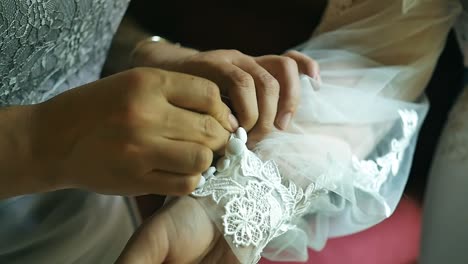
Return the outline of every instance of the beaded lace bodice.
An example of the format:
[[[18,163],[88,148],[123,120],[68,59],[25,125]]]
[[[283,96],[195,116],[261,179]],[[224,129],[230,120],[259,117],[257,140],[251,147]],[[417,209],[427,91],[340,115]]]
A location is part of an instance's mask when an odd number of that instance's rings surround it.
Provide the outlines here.
[[[0,6],[0,106],[39,103],[68,89],[97,79],[114,33],[128,4],[129,0],[1,0]]]

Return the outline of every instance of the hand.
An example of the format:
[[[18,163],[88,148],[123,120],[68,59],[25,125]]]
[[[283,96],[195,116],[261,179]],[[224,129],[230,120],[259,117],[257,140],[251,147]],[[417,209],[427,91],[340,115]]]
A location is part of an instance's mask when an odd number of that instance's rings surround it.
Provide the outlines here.
[[[234,50],[219,50],[204,52],[198,52],[161,43],[150,43],[139,46],[139,50],[135,52],[136,56],[135,65],[141,65],[159,67],[203,77],[216,83],[221,89],[221,93],[228,97],[241,126],[250,132],[250,139],[259,139],[274,129],[275,125],[279,129],[286,129],[299,104],[300,94],[299,72],[304,73],[319,79],[318,65],[314,60],[296,51],[290,51],[281,56],[270,55],[255,58]]]
[[[213,151],[223,148],[230,134],[236,128],[237,124],[229,122],[230,110],[221,100],[218,87],[210,81],[192,76],[148,68],[137,68],[66,92],[40,105],[38,109],[39,128],[35,136],[38,143],[35,150],[42,163],[48,165],[48,174],[56,177],[47,179],[57,188],[82,187],[101,193],[124,194],[155,194],[178,195],[190,193],[198,184],[201,172],[205,171],[211,164]]]
[[[151,218],[143,225],[139,229],[130,240],[122,254],[117,262],[119,264],[158,264],[162,263],[173,264],[201,263],[206,264],[215,264],[219,263],[228,264],[234,264],[239,263],[237,259],[232,252],[224,238],[209,218],[202,206],[193,197],[184,197],[174,201],[160,211]]]

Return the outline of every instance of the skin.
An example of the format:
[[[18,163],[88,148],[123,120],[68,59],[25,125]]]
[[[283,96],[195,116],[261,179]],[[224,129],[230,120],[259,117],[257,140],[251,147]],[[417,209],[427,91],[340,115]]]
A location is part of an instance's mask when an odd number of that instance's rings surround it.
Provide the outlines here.
[[[287,128],[298,107],[300,95],[299,73],[303,73],[315,78],[320,78],[317,63],[312,59],[296,51],[290,51],[280,56],[276,55],[271,55],[256,57],[249,56],[236,50],[217,50],[202,52],[177,46],[166,42],[144,42],[134,51],[133,64],[154,67],[185,73],[205,78],[216,83],[221,90],[221,94],[228,99],[228,104],[239,121],[240,125],[249,132],[249,138],[255,143],[267,134],[275,129],[283,130]]]
[[[218,87],[211,81],[189,75],[148,68],[137,68],[70,90],[42,104],[4,109],[0,113],[0,118],[6,125],[0,132],[0,147],[3,154],[0,158],[0,194],[2,198],[23,194],[67,188],[85,188],[99,193],[126,194],[130,195],[151,193],[175,195],[182,195],[191,192],[199,182],[200,176],[211,164],[214,151],[222,149],[227,141],[230,133],[236,129],[238,123],[232,121],[230,109],[222,102]]]
[[[236,129],[239,123],[250,131],[250,138],[257,141],[274,129],[286,129],[297,108],[300,96],[299,72],[318,78],[318,73],[315,61],[297,52],[289,52],[281,56],[271,55],[259,57],[252,57],[233,50],[220,50],[201,52],[162,43],[149,43],[139,47],[135,54],[134,65],[152,67],[133,69],[71,90],[41,104],[22,107],[1,108],[0,119],[5,126],[0,131],[0,169],[0,183],[0,199],[19,195],[68,188],[82,188],[101,193],[128,195],[154,194],[183,195],[192,192],[199,181],[201,173],[211,165],[213,153],[222,149],[226,143],[230,133]],[[146,255],[145,261],[175,263],[238,263],[225,241],[197,202],[186,196],[155,217],[137,233],[126,251],[130,255]],[[187,243],[187,248],[191,247],[192,237],[198,232],[209,233],[201,243],[186,255],[178,251],[174,244]],[[141,239],[152,239],[158,243],[138,246]],[[154,256],[147,252],[155,248],[164,254]],[[190,236],[180,236],[179,231],[196,226],[184,233]],[[221,96],[227,97],[230,108],[222,101]],[[140,259],[130,259],[132,264]],[[186,222],[193,217],[197,217],[194,221]],[[30,164],[26,168],[20,164]]]
[[[219,263],[230,264],[240,263],[228,245],[225,239],[211,221],[202,206],[193,197],[182,197],[172,202],[144,223],[130,240],[117,262],[117,264],[155,264],[159,263],[174,264],[194,264],[198,263],[209,264],[215,264]],[[196,243],[193,242],[196,237]]]
[[[148,43],[139,54],[145,61],[139,61],[144,65],[151,65],[188,73],[209,79],[219,85],[222,94],[228,96],[230,104],[237,116],[241,125],[251,131],[249,137],[257,141],[276,127],[280,129],[286,129],[299,103],[300,94],[299,71],[313,76],[319,76],[317,63],[301,53],[294,51],[288,52],[282,56],[270,55],[258,57],[250,57],[237,51],[225,50],[198,53],[192,50],[187,50],[185,55],[175,55],[168,58],[151,58],[155,54],[169,54],[176,51],[166,44],[155,43]],[[232,264],[240,263],[228,245],[225,239],[210,219],[203,207],[193,197],[183,197],[173,201],[147,220],[132,237],[119,259],[117,263],[122,264],[136,263],[140,264],[169,263],[221,263]]]

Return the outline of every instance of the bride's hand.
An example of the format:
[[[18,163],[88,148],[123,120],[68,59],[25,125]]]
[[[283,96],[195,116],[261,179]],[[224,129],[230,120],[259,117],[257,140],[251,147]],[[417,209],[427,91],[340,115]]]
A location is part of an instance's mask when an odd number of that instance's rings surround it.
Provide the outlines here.
[[[139,229],[132,237],[119,259],[117,264],[158,264],[162,263],[172,264],[200,263],[207,264],[215,264],[219,263],[228,264],[237,264],[238,261],[227,244],[224,238],[209,218],[202,206],[193,197],[184,197],[174,201],[162,209],[145,223]]]
[[[229,98],[231,106],[242,127],[249,131],[250,139],[256,141],[275,128],[286,129],[299,104],[300,94],[300,88],[299,73],[303,73],[319,79],[318,65],[314,60],[296,51],[290,51],[281,56],[273,55],[254,57],[246,55],[236,50],[218,50],[203,52],[198,52],[162,42],[154,43],[148,42],[139,46],[134,53],[134,65],[139,65],[159,67],[206,78],[216,83],[221,88],[221,93]]]

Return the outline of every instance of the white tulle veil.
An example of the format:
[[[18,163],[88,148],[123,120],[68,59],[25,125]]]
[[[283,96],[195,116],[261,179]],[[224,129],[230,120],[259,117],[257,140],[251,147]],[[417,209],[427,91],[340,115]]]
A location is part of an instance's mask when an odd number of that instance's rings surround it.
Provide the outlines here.
[[[226,238],[239,258],[244,263],[254,262],[259,253],[272,260],[307,260],[307,247],[319,250],[323,248],[328,238],[355,233],[377,224],[392,214],[401,198],[408,176],[419,128],[427,112],[428,104],[423,92],[443,47],[447,34],[460,11],[459,2],[449,0],[421,0],[409,6],[400,0],[380,1],[376,0],[338,1],[332,0],[313,38],[296,48],[319,62],[322,84],[307,76],[301,76],[302,91],[301,104],[288,131],[276,131],[259,143],[253,151],[264,161],[274,160],[284,181],[289,179],[298,187],[304,189],[312,183],[316,188],[325,191],[315,196],[301,216],[291,219],[288,230],[270,241],[266,247],[240,247]],[[224,232],[222,220],[226,203],[216,203],[210,198],[200,198],[200,202],[204,205],[214,222]]]

